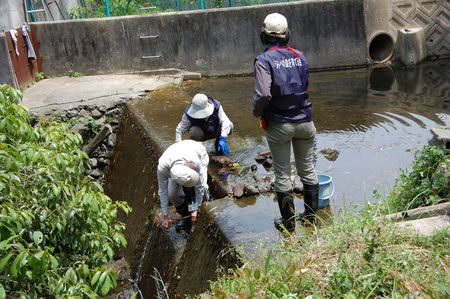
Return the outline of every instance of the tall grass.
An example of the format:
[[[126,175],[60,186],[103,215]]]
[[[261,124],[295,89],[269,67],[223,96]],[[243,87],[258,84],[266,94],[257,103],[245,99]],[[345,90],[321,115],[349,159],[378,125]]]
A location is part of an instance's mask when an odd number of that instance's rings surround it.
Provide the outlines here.
[[[363,207],[354,207],[340,211],[330,218],[332,222],[321,221],[320,227],[304,228],[275,245],[260,245],[260,254],[256,256],[248,256],[241,254],[242,267],[234,269],[225,269],[227,275],[212,283],[209,292],[201,295],[201,298],[341,298],[349,299],[356,298],[450,298],[450,232],[448,228],[438,231],[432,236],[423,236],[413,231],[398,227],[386,217],[376,218],[382,215],[435,204],[447,200],[450,193],[450,156],[440,147],[426,146],[421,150],[416,152],[411,171],[402,170],[395,186],[388,196],[375,205],[367,204]]]
[[[378,213],[373,206],[367,206],[358,213],[347,211],[340,212],[331,224],[325,224],[316,229],[305,228],[274,246],[261,246],[258,256],[242,256],[243,267],[228,270],[228,275],[222,277],[217,281],[211,283],[210,291],[206,294],[202,294],[202,298],[450,298],[450,234],[449,230],[443,230],[431,237],[420,236],[411,231],[400,229],[388,222],[381,223],[374,220]]]

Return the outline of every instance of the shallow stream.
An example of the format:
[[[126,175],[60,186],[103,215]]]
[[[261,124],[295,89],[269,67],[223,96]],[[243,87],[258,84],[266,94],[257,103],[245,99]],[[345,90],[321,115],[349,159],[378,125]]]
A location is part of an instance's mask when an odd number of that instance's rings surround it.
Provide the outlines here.
[[[367,200],[373,202],[380,200],[372,195],[374,189],[385,195],[393,186],[401,170],[407,170],[413,158],[413,152],[423,147],[433,137],[429,130],[434,127],[446,128],[450,126],[450,61],[440,61],[423,65],[414,69],[396,68],[389,65],[380,65],[365,69],[310,73],[309,91],[313,109],[313,116],[317,131],[317,152],[316,171],[332,176],[335,190],[332,200],[334,208],[363,203]],[[174,142],[176,126],[180,120],[182,113],[196,93],[204,93],[220,101],[226,113],[234,124],[235,130],[228,140],[231,153],[228,157],[242,165],[254,165],[257,154],[269,151],[264,135],[257,118],[253,117],[250,111],[254,81],[253,77],[229,77],[225,78],[209,78],[196,81],[186,81],[181,88],[171,88],[151,93],[148,99],[137,104],[145,119],[158,128],[161,139],[169,145]],[[327,147],[336,150],[340,153],[332,159],[319,153]],[[228,180],[238,180],[237,175],[220,178],[226,186]],[[214,152],[213,142],[205,142],[208,152]]]

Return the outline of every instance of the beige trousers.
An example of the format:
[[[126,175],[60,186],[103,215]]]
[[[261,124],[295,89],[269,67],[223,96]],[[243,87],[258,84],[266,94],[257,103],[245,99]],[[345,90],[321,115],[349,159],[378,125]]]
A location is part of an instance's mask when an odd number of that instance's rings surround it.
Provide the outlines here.
[[[291,167],[291,149],[293,150],[295,162],[295,167],[302,183],[310,185],[318,184],[318,179],[313,162],[314,146],[316,129],[313,122],[299,123],[289,123],[269,122],[266,133],[268,144],[271,151],[274,169],[275,181],[274,186],[274,190],[278,192],[287,192],[292,190],[294,182],[291,177],[292,170]]]

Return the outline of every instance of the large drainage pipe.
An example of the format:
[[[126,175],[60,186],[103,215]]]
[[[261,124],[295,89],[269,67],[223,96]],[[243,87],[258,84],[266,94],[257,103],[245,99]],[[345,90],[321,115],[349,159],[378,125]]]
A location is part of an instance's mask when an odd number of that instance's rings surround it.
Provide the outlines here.
[[[371,39],[369,43],[368,54],[370,60],[374,63],[383,63],[389,60],[392,56],[394,52],[395,44],[393,37],[389,34],[385,32],[381,32],[374,35]]]

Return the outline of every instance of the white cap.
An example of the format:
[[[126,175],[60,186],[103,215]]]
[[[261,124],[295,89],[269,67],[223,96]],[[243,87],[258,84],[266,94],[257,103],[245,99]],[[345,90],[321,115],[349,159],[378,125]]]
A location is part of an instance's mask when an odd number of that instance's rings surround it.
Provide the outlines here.
[[[183,164],[175,164],[175,165],[171,167],[170,174],[172,179],[176,184],[181,185],[187,187],[192,187],[196,185],[198,183],[199,179],[199,174],[194,170]]]
[[[214,106],[212,102],[209,101],[207,96],[203,94],[196,94],[192,100],[192,104],[190,108],[187,113],[190,117],[198,119],[202,119],[208,117],[212,114],[214,110]]]
[[[262,31],[266,33],[268,35],[281,38],[285,38],[285,34],[288,28],[288,24],[286,18],[282,15],[278,13],[274,13],[267,15],[263,23]]]

